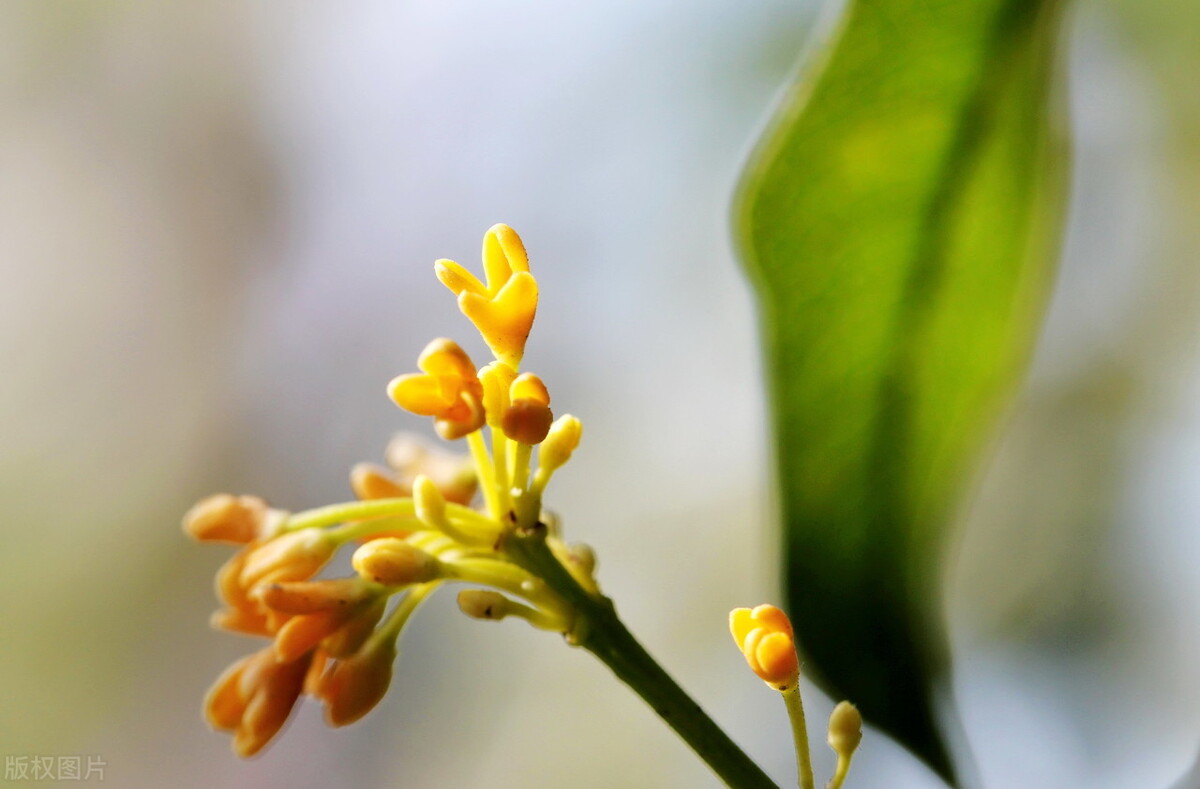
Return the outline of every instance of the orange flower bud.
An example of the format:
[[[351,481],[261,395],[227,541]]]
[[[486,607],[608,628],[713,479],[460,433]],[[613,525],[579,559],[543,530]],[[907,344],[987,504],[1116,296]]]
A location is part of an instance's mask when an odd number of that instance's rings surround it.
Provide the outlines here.
[[[249,635],[270,636],[274,630],[268,617],[261,612],[239,608],[229,608],[215,611],[210,618],[210,625],[215,628]]]
[[[434,417],[437,433],[448,440],[462,437],[478,429],[484,423],[483,391],[470,358],[455,342],[445,338],[440,338],[431,342],[424,350],[418,360],[418,366],[424,373],[402,375],[392,380],[388,387],[388,394],[395,403],[406,410],[421,415]]]
[[[251,496],[234,497],[228,494],[216,494],[200,501],[187,512],[183,519],[183,529],[196,540],[242,544],[270,536],[283,521],[284,513],[270,509],[262,499]]]
[[[795,647],[792,627],[785,613],[777,607],[769,605],[761,605],[754,609],[742,608],[735,609],[730,615],[730,627],[732,636],[746,658],[751,669],[768,684],[780,691],[787,690],[799,680],[799,662]]]
[[[260,584],[306,580],[318,572],[337,550],[338,542],[325,531],[320,529],[304,529],[283,534],[254,548],[245,558],[238,580],[242,589],[248,590]]]
[[[383,639],[377,642],[369,642],[360,650],[349,657],[337,660],[328,666],[317,683],[317,695],[326,702],[325,719],[330,726],[339,727],[355,722],[373,709],[386,693],[392,677],[392,667],[396,654],[395,642],[391,639]]]
[[[336,610],[293,616],[275,634],[274,647],[277,658],[282,661],[292,661],[311,651],[326,638],[338,630],[352,617],[355,610]]]
[[[352,557],[352,565],[363,578],[388,586],[399,586],[425,582],[440,576],[440,566],[436,558],[401,539],[390,537],[371,540],[359,547]]]
[[[387,597],[382,595],[375,600],[369,603],[352,619],[322,641],[322,651],[335,658],[346,657],[358,651],[371,635],[386,609]]]
[[[275,651],[280,660],[295,660],[363,615],[368,615],[381,591],[380,587],[356,577],[303,583],[277,584],[258,588],[257,595],[263,604],[275,611],[293,615],[278,630],[275,636]],[[370,629],[375,625],[372,619]]]
[[[349,609],[366,601],[374,599],[380,590],[359,577],[302,582],[277,583],[256,588],[254,596],[262,603],[273,610],[288,614],[306,614]]]
[[[234,731],[233,747],[238,756],[249,757],[260,751],[280,730],[289,716],[301,692],[312,656],[307,654],[298,660],[286,662],[277,659],[270,647],[236,662],[219,677],[206,698],[205,711],[207,720],[215,729]]]
[[[219,599],[226,603],[228,608],[215,612],[210,622],[213,627],[253,635],[270,635],[273,631],[269,619],[258,602],[250,597],[247,590],[241,582],[241,576],[247,557],[262,544],[254,541],[233,555],[219,570],[216,577],[216,589]]]

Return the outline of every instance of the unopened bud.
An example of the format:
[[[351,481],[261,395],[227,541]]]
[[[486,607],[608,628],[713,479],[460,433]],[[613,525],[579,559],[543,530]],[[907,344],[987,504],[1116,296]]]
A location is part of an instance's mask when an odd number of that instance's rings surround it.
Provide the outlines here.
[[[277,658],[282,661],[290,661],[295,660],[314,649],[320,642],[340,628],[351,614],[352,610],[343,611],[333,610],[309,614],[293,616],[280,628],[274,639],[274,647]]]
[[[325,531],[320,529],[304,529],[281,535],[256,548],[246,556],[239,580],[242,587],[248,589],[263,583],[268,583],[306,580],[318,572],[337,550],[338,542]]]
[[[396,654],[396,648],[393,640],[385,639],[381,642],[370,642],[360,651],[347,658],[337,660],[327,667],[325,672],[317,683],[318,695],[326,702],[325,719],[330,726],[338,727],[353,723],[368,713],[385,695],[392,677],[392,667]]]
[[[350,608],[378,595],[378,588],[358,577],[302,582],[277,583],[258,587],[252,595],[269,608],[282,613],[302,615]]]
[[[420,475],[414,480],[413,489],[413,498],[416,514],[419,520],[439,530],[446,521],[446,503],[441,491],[429,476]]]
[[[580,442],[582,433],[582,422],[577,418],[569,414],[561,417],[551,425],[548,433],[540,447],[538,457],[539,473],[552,473],[568,461]]]
[[[358,651],[371,635],[386,609],[387,597],[382,594],[378,599],[368,604],[361,612],[321,642],[322,650],[335,658],[346,657]]]
[[[513,400],[504,412],[501,427],[506,436],[523,444],[534,445],[541,443],[547,436],[554,416],[547,405],[532,399]]]
[[[793,687],[799,680],[799,663],[791,624],[786,614],[779,608],[769,605],[761,605],[753,609],[739,608],[730,613],[730,629],[734,640],[743,653],[751,669],[765,682],[778,690],[783,691]]]
[[[511,602],[507,597],[495,591],[478,589],[466,589],[459,592],[457,601],[461,611],[468,616],[477,619],[498,621],[504,618],[510,612]]]
[[[429,581],[440,576],[440,564],[435,557],[398,538],[388,537],[369,541],[357,549],[352,558],[352,566],[364,578],[388,586],[400,586]]]
[[[234,496],[227,494],[217,494],[201,500],[186,513],[183,520],[183,529],[196,540],[243,544],[269,536],[283,521],[284,513],[271,510],[261,498],[250,496]]]
[[[221,675],[208,694],[205,706],[206,718],[214,728],[235,731],[233,746],[238,756],[249,757],[261,750],[285,723],[301,692],[310,663],[310,656],[294,661],[279,661],[270,647],[237,662]]]
[[[828,731],[828,745],[841,757],[849,757],[856,749],[862,740],[862,718],[860,713],[854,705],[847,701],[841,701],[835,707],[830,717]]]

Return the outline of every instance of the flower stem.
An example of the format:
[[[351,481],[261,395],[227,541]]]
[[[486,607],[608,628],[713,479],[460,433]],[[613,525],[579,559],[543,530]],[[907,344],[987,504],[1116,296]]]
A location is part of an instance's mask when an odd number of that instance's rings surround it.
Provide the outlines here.
[[[513,561],[541,578],[573,608],[576,618],[567,639],[591,652],[642,698],[708,765],[732,789],[779,789],[776,785],[654,660],[621,622],[610,600],[602,595],[589,593],[579,584],[553,555],[545,543],[545,526],[516,530],[505,540],[504,551]]]
[[[811,763],[810,750],[800,689],[798,680],[791,688],[782,692],[792,729],[797,763],[798,783],[799,789],[814,789],[814,777]]]

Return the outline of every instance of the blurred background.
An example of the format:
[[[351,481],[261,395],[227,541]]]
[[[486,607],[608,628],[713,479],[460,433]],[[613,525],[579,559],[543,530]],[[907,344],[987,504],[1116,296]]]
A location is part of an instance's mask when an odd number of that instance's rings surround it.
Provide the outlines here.
[[[478,355],[483,345],[431,273],[437,256],[476,266],[483,230],[502,220],[523,234],[544,294],[526,360],[549,384],[557,407],[585,420],[585,445],[550,490],[569,535],[598,549],[601,583],[650,650],[782,785],[795,780],[785,713],[727,639],[728,609],[780,598],[755,315],[729,245],[728,198],[742,159],[819,15],[836,11],[813,0],[757,2],[473,3],[417,0],[251,4],[214,0],[205,3],[9,2],[0,6],[0,406],[0,755],[101,757],[112,786],[715,787],[708,770],[594,659],[518,624],[469,622],[442,593],[406,631],[392,692],[365,721],[329,731],[309,702],[265,755],[243,764],[200,718],[201,697],[218,672],[257,643],[208,629],[212,575],[229,552],[187,542],[177,524],[189,504],[214,491],[256,493],[289,510],[347,499],[350,465],[379,458],[392,432],[431,428],[389,404],[383,388],[435,335],[453,336]],[[990,787],[1195,787],[1200,728],[1200,342],[1200,224],[1195,221],[1200,189],[1200,6],[1181,0],[1079,0],[1063,47],[1076,158],[1062,272],[1033,370],[968,505],[945,581],[956,663],[954,690],[983,785]],[[937,787],[936,779],[883,737],[869,732],[850,781],[857,787]],[[832,704],[810,688],[810,720],[823,721]],[[832,766],[816,727],[819,776]]]

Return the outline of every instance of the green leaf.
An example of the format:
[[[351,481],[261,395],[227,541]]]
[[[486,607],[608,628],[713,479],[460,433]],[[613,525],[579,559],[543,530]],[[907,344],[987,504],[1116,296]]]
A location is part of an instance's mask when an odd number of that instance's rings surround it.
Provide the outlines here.
[[[1052,113],[1060,4],[1049,0],[852,0],[819,74],[803,73],[751,159],[736,204],[740,249],[759,296],[770,384],[784,525],[788,604],[809,674],[835,696],[856,702],[869,721],[893,735],[953,785],[957,774],[935,716],[933,695],[945,691],[948,657],[941,615],[942,564],[953,519],[995,420],[1024,367],[1051,278],[1063,195],[1063,153]]]

